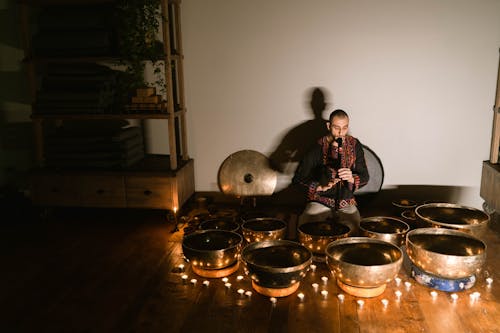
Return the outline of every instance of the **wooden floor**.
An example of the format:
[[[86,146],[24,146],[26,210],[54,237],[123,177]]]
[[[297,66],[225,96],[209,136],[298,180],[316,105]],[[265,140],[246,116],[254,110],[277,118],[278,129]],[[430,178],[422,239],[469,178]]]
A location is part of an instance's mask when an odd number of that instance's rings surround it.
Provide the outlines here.
[[[484,269],[473,288],[457,293],[459,299],[453,300],[449,293],[438,291],[436,299],[430,296],[431,289],[418,284],[402,269],[399,275],[402,284],[391,281],[382,295],[375,298],[361,299],[341,292],[324,264],[319,263],[315,272],[310,271],[298,289],[306,296],[301,302],[296,293],[273,302],[253,290],[249,278],[244,275],[242,267],[229,277],[230,288],[225,287],[222,279],[209,279],[209,286],[203,284],[205,279],[193,273],[188,263],[184,262],[181,250],[182,231],[171,233],[174,226],[163,211],[121,210],[61,209],[53,212],[44,219],[25,220],[16,218],[1,222],[0,251],[0,332],[360,332],[500,332],[500,229],[498,217],[490,224],[491,231],[486,238],[488,259]],[[293,225],[299,212],[297,207],[274,206],[261,209],[288,221]],[[363,216],[393,215],[389,205],[362,211]],[[494,278],[492,285],[488,288],[485,281],[487,276]],[[470,295],[476,291],[481,294],[473,303]],[[237,290],[252,291],[252,296],[241,295]],[[319,283],[318,293],[313,290],[312,283]],[[184,272],[179,271],[178,264],[186,264]],[[342,302],[338,297],[339,293],[346,294]],[[383,307],[382,298],[388,301],[387,308]],[[322,290],[328,291],[327,297],[320,295]],[[401,291],[399,301],[395,291]],[[329,277],[325,284],[321,277]],[[187,274],[186,282],[180,277]]]

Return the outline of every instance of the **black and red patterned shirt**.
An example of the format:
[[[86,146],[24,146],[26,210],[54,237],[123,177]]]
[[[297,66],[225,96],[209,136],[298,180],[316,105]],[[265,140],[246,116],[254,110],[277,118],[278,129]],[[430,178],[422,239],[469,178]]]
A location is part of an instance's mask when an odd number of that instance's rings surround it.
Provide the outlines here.
[[[307,193],[307,201],[312,201],[320,203],[331,208],[343,208],[357,204],[353,193],[368,182],[369,178],[368,170],[366,164],[362,145],[359,140],[347,134],[344,138],[340,147],[334,146],[331,142],[331,137],[325,136],[318,140],[317,144],[305,154],[296,171],[292,182],[304,186]],[[343,181],[338,182],[330,189],[326,191],[316,191],[322,180],[327,174],[327,182],[336,178],[338,168],[350,168],[354,179],[354,183]]]

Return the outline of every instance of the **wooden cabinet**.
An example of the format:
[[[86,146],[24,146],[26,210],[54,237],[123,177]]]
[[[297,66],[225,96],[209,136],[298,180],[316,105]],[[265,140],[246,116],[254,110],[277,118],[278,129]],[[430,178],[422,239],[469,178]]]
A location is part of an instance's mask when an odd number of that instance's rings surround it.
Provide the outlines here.
[[[91,173],[83,171],[56,171],[47,172],[40,169],[32,174],[32,185],[33,199],[37,204],[45,206],[111,207],[120,208],[150,208],[171,210],[181,207],[194,192],[194,182],[193,178],[194,168],[193,160],[188,160],[177,171],[167,175],[157,171],[138,171],[132,172],[128,171],[108,173]]]
[[[162,104],[160,112],[120,113],[78,114],[50,114],[32,113],[35,141],[36,159],[39,167],[32,172],[32,197],[35,204],[46,206],[121,207],[171,209],[179,209],[182,205],[194,192],[194,162],[188,156],[185,116],[186,111],[183,81],[183,59],[180,22],[180,0],[160,0],[161,16],[166,19],[160,21],[162,36],[165,92],[166,100]],[[49,167],[45,163],[44,141],[47,124],[90,120],[110,120],[131,119],[142,124],[144,120],[155,119],[165,122],[169,152],[163,155],[146,155],[142,161],[131,166],[116,170],[75,168],[69,169]],[[36,99],[38,82],[37,69],[56,62],[70,64],[81,62],[98,63],[106,62],[109,57],[99,56],[88,56],[60,55],[53,57],[40,57],[33,53],[32,19],[39,9],[48,6],[72,6],[110,4],[114,0],[73,0],[69,1],[51,0],[21,0],[20,8],[26,64],[33,102]]]
[[[481,197],[484,199],[488,210],[493,210],[500,213],[500,164],[498,164],[499,160],[500,148],[500,64],[499,64],[497,80],[497,84],[495,102],[493,109],[494,114],[493,118],[492,135],[490,151],[490,160],[483,162],[482,174],[480,192]]]

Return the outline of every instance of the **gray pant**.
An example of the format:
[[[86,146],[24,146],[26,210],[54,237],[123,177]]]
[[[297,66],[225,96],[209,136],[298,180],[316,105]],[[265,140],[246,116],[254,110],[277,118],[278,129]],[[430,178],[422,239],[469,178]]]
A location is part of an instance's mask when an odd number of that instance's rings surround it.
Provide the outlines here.
[[[341,223],[346,225],[351,228],[352,235],[358,234],[361,218],[360,214],[356,206],[350,206],[340,209],[336,211],[333,209],[319,203],[315,202],[308,202],[303,212],[298,219],[298,226],[310,222],[319,222],[327,220],[329,218],[333,218]]]

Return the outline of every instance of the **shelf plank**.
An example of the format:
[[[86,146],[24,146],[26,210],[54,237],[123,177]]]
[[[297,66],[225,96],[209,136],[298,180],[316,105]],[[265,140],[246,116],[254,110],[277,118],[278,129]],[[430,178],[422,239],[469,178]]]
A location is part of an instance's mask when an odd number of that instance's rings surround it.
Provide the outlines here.
[[[31,117],[32,119],[41,120],[46,119],[69,120],[100,119],[170,119],[170,113],[133,113],[127,114],[67,114],[66,115],[62,114],[32,114]],[[185,113],[185,109],[181,109],[174,112],[174,117],[177,117]]]

